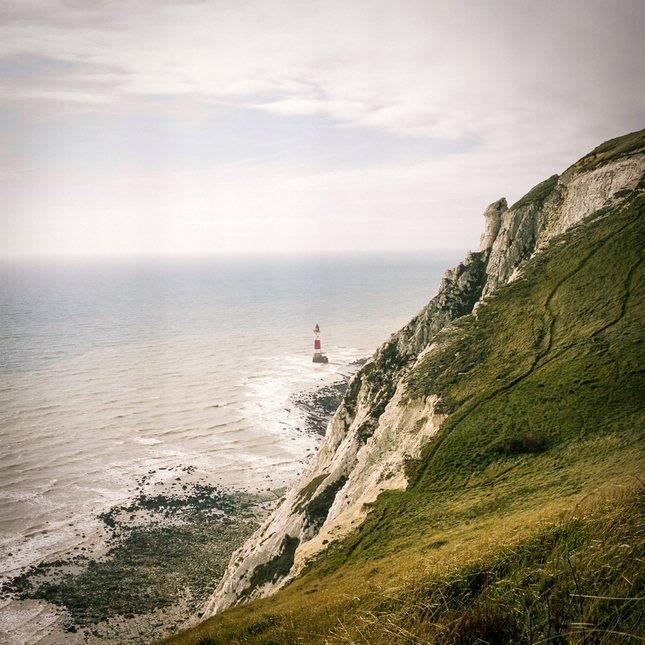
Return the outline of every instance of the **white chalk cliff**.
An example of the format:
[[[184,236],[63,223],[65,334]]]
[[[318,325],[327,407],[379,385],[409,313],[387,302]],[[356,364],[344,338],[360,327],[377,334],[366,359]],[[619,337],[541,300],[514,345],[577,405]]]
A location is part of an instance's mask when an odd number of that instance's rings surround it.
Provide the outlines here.
[[[525,261],[540,250],[548,241],[589,217],[599,217],[608,206],[645,192],[645,131],[605,143],[565,171],[541,183],[509,209],[504,198],[485,209],[486,226],[477,253],[469,253],[457,267],[446,272],[436,296],[406,326],[387,340],[351,381],[344,399],[331,422],[317,455],[289,488],[283,501],[266,522],[232,558],[225,576],[205,609],[206,617],[233,605],[270,594],[298,574],[309,559],[320,554],[332,542],[342,538],[361,524],[367,514],[366,505],[387,489],[404,489],[407,485],[404,464],[411,458],[418,458],[429,438],[438,431],[444,418],[437,396],[403,402],[405,394],[404,377],[419,360],[437,349],[441,342],[440,330],[448,334],[451,321],[473,312],[480,300],[520,275]]]

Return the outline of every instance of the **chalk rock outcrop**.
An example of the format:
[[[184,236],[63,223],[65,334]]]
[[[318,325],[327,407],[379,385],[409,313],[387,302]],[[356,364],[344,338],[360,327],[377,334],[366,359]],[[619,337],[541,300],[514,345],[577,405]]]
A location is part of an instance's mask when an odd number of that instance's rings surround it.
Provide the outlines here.
[[[507,201],[504,197],[489,206],[484,212],[485,224],[485,230],[480,239],[479,252],[484,251],[491,248],[495,240],[500,229],[503,215],[508,209]]]
[[[485,209],[486,227],[477,253],[469,253],[461,264],[445,273],[436,296],[406,326],[387,340],[351,380],[344,399],[332,420],[317,455],[288,490],[281,505],[245,545],[234,554],[224,578],[205,609],[206,616],[254,598],[268,595],[300,572],[308,559],[320,553],[327,545],[356,529],[366,516],[365,505],[387,489],[403,489],[407,485],[404,466],[407,459],[420,457],[421,450],[443,421],[440,402],[434,395],[422,400],[407,400],[403,378],[417,362],[436,350],[455,319],[473,312],[478,302],[500,286],[520,275],[523,263],[551,239],[590,215],[601,216],[604,205],[645,193],[645,130],[605,143],[565,171],[546,180],[508,209],[504,198]]]
[[[600,209],[611,199],[625,199],[641,186],[645,159],[645,137],[626,136],[613,141],[618,142],[629,137],[636,137],[635,146],[621,150],[618,143],[613,155],[609,154],[612,150],[604,150],[612,141],[604,144],[569,168],[560,176],[554,175],[534,188],[502,215],[500,227],[492,245],[491,252],[486,271],[487,279],[481,295],[486,296],[516,275],[523,263],[551,239]]]

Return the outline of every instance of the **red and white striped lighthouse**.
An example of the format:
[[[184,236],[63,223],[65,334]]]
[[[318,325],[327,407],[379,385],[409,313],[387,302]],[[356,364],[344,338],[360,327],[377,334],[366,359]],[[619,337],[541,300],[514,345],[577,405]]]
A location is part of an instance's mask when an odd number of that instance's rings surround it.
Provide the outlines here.
[[[328,363],[328,358],[322,354],[321,348],[320,333],[320,329],[317,323],[314,329],[314,352],[312,361],[316,363]]]

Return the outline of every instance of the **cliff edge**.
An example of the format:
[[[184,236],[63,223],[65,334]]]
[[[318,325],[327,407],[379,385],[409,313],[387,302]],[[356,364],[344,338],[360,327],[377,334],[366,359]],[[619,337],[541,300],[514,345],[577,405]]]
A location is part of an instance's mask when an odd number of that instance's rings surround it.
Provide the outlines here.
[[[645,193],[645,130],[606,142],[566,170],[542,182],[509,208],[504,198],[485,209],[485,228],[478,251],[469,253],[461,264],[446,272],[436,295],[407,325],[388,339],[350,382],[345,398],[331,421],[317,455],[289,488],[283,501],[262,527],[233,555],[225,575],[204,611],[207,617],[232,606],[270,594],[294,578],[326,548],[356,531],[364,522],[371,505],[385,490],[406,490],[412,478],[418,481],[424,474],[414,471],[414,465],[457,406],[437,383],[432,388],[422,387],[432,363],[441,366],[441,355],[447,347],[454,354],[455,341],[464,333],[459,323],[464,317],[486,311],[486,302],[497,297],[501,287],[524,277],[527,265],[534,267],[544,251],[564,243],[564,236],[595,222],[627,208]],[[531,336],[535,349],[529,373],[550,348],[555,328],[550,294],[541,320],[532,323]],[[513,384],[513,366],[499,378]],[[451,377],[457,380],[473,366],[465,366]]]

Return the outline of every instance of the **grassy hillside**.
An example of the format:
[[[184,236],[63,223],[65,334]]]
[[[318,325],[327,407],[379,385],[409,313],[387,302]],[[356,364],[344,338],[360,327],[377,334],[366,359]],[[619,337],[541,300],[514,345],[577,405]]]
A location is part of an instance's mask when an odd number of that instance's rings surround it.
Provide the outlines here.
[[[439,394],[447,419],[420,459],[408,464],[410,484],[406,491],[389,491],[378,498],[361,528],[341,543],[333,543],[303,575],[274,596],[225,612],[192,630],[163,642],[202,645],[218,643],[435,643],[645,642],[645,324],[645,198],[636,199],[628,206],[557,238],[530,265],[521,278],[499,290],[474,313],[439,334],[439,347],[407,376],[408,400]]]

